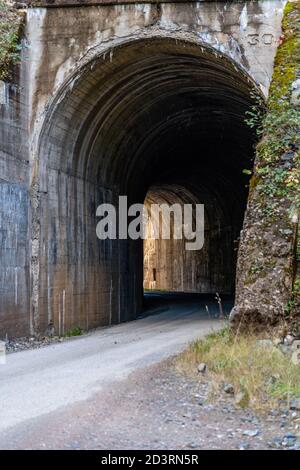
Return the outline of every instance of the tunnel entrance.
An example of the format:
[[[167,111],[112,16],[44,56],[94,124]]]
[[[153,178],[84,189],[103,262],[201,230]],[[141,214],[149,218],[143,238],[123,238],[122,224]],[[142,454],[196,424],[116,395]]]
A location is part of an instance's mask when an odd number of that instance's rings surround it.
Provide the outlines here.
[[[245,123],[245,113],[253,104],[253,81],[231,60],[207,46],[176,38],[155,37],[125,43],[116,47],[110,53],[99,56],[76,73],[54,99],[43,129],[39,147],[41,193],[39,203],[40,231],[40,270],[37,289],[39,293],[36,320],[43,331],[51,324],[58,332],[77,324],[85,328],[135,319],[141,310],[144,287],[189,292],[234,294],[237,239],[242,226],[247,199],[247,179],[242,171],[253,166],[255,134]],[[129,204],[147,201],[198,201],[205,205],[205,246],[200,252],[187,255],[179,244],[157,244],[154,248],[146,244],[144,254],[142,240],[98,240],[96,236],[96,208],[103,202],[117,205],[119,195],[127,195]]]

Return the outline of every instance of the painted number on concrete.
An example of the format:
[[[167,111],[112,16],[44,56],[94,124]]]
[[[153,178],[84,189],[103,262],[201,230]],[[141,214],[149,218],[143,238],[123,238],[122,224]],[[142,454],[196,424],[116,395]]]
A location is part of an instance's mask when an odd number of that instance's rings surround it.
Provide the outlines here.
[[[247,39],[248,37],[248,43],[253,46],[256,46],[261,44],[264,45],[272,45],[274,42],[274,35],[270,33],[266,33],[262,35],[257,34],[259,33],[254,33],[252,34],[248,34]]]

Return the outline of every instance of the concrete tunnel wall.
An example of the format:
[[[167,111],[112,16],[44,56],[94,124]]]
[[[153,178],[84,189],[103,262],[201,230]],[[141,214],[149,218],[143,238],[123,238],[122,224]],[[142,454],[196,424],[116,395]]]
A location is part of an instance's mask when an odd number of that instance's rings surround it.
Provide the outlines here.
[[[230,237],[237,236],[241,225],[246,202],[245,180],[242,175],[242,169],[251,165],[254,134],[244,123],[245,112],[252,103],[251,92],[254,84],[225,58],[216,57],[210,49],[200,49],[196,44],[164,38],[153,38],[124,45],[114,49],[114,59],[99,60],[83,74],[70,93],[57,103],[43,131],[39,150],[43,158],[40,174],[43,190],[40,196],[40,217],[41,221],[39,267],[39,302],[40,328],[45,329],[52,322],[58,329],[68,329],[73,323],[88,327],[135,318],[141,307],[142,293],[142,244],[138,241],[98,241],[95,232],[95,208],[102,202],[116,202],[119,195],[128,195],[129,203],[143,202],[150,185],[184,181],[195,186],[203,201],[211,211],[212,225],[224,231],[220,237],[226,237],[226,230],[230,232]],[[217,267],[222,265],[222,258],[231,257],[233,243],[229,243],[229,254],[223,253],[224,240],[220,241],[215,253]],[[220,279],[210,289],[224,291],[225,282],[232,284],[234,271],[231,258],[227,267],[231,278],[226,281]],[[49,282],[53,290],[49,303],[48,290]],[[226,219],[217,216],[218,212],[226,212]]]
[[[203,293],[217,293],[233,295],[235,288],[235,272],[237,240],[240,222],[235,226],[225,206],[221,204],[220,199],[216,196],[217,191],[208,193],[207,186],[204,181],[197,178],[193,186],[191,177],[187,180],[179,179],[181,184],[163,184],[151,187],[147,194],[145,202],[149,214],[151,214],[151,204],[167,204],[171,206],[175,203],[183,208],[183,204],[201,204],[204,200],[204,247],[200,250],[186,250],[187,239],[174,239],[173,217],[171,217],[171,239],[164,239],[162,235],[162,226],[160,226],[160,237],[156,239],[148,238],[144,240],[144,288],[148,290],[158,290],[180,292]],[[150,234],[155,222],[150,217],[147,224],[147,228]],[[195,221],[193,229],[195,230]]]
[[[244,123],[244,113],[253,102],[249,91],[258,84],[266,94],[270,83],[284,1],[279,1],[273,2],[204,2],[200,4],[137,5],[55,9],[34,8],[28,11],[21,65],[13,76],[17,85],[5,84],[8,99],[1,105],[1,154],[5,177],[1,186],[2,228],[18,235],[4,248],[12,251],[11,259],[3,250],[1,312],[1,336],[53,331],[61,333],[76,325],[87,328],[135,318],[141,307],[143,272],[141,243],[121,241],[101,242],[96,239],[96,206],[102,202],[115,202],[119,194],[127,194],[131,202],[142,202],[151,185],[178,184],[194,189],[216,220],[214,209],[219,206],[222,222],[229,227],[230,249],[224,254],[230,258],[227,279],[216,278],[210,287],[227,292],[233,284],[234,263],[233,244],[241,227],[247,196],[246,182],[240,171],[252,164],[254,136]],[[220,258],[220,245],[213,255]]]

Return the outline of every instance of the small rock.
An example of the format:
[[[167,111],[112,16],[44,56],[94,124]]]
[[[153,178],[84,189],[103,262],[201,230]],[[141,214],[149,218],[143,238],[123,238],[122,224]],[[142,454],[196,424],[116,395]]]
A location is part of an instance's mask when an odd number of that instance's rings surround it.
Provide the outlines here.
[[[80,444],[76,441],[72,442],[68,445],[73,449],[78,449],[80,448]]]
[[[206,411],[213,411],[214,407],[213,405],[209,404],[205,405],[204,404],[203,409]]]
[[[293,400],[290,405],[290,409],[293,410],[300,411],[300,398]]]
[[[285,152],[281,157],[281,160],[286,163],[290,164],[292,166],[290,162],[292,162],[294,158],[295,155],[293,151],[289,151]]]
[[[205,363],[200,363],[198,366],[197,371],[198,369],[198,373],[202,373],[202,374],[206,372],[207,366]]]
[[[300,349],[295,350],[292,354],[291,359],[291,360],[294,365],[299,365],[300,363]]]
[[[297,439],[296,436],[290,435],[286,435],[288,436],[285,436],[282,442],[282,445],[288,447],[293,447],[295,444]]]
[[[293,234],[293,231],[290,229],[279,229],[279,230],[283,235],[287,235],[288,236]]]
[[[246,408],[249,404],[250,399],[249,395],[247,391],[241,391],[236,395],[235,402],[236,405],[242,408]]]
[[[295,440],[297,439],[297,435],[293,433],[286,433],[284,436],[284,438],[289,439],[295,439]]]
[[[282,354],[286,355],[290,355],[291,351],[290,347],[288,345],[284,344],[280,344],[278,349],[276,349],[282,353]]]
[[[195,443],[194,443],[187,444],[187,447],[192,449],[196,449],[200,446],[199,445]]]
[[[249,443],[245,442],[241,442],[238,447],[239,450],[248,450],[250,447]]]
[[[288,346],[291,346],[294,341],[295,338],[291,335],[287,335],[284,340],[284,344]]]
[[[296,79],[298,80],[295,80],[292,86],[292,91],[291,104],[295,106],[300,106],[300,79]]]
[[[295,351],[300,350],[300,340],[294,340],[291,347],[292,351]]]
[[[274,441],[269,442],[268,445],[270,448],[279,449],[280,449],[282,444],[282,439],[280,437],[276,437],[272,440]]]
[[[255,429],[257,430],[245,430],[243,433],[244,436],[253,437],[255,437],[259,435],[259,430]]]
[[[232,384],[225,384],[223,388],[224,392],[227,394],[234,395],[234,388]]]
[[[273,344],[276,346],[280,346],[278,345],[282,344],[282,340],[279,338],[275,338],[273,342]]]

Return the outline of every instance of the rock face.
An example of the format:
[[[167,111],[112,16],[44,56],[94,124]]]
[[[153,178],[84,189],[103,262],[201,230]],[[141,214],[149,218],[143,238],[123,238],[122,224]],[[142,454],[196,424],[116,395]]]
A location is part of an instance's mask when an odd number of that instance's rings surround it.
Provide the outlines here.
[[[257,148],[254,173],[250,182],[250,194],[240,243],[237,272],[236,304],[231,314],[231,320],[233,324],[261,322],[260,323],[274,323],[286,319],[295,321],[295,329],[300,332],[299,317],[300,309],[299,294],[300,290],[299,265],[299,240],[298,236],[300,197],[300,135],[299,131],[300,121],[300,109],[297,102],[300,68],[300,37],[299,32],[300,10],[299,2],[290,2],[286,8],[283,23],[283,33],[275,61],[275,68],[269,98],[268,111],[264,119],[262,139]]]
[[[267,96],[273,71],[273,63],[281,33],[281,22],[285,0],[264,1],[145,3],[123,5],[107,4],[76,6],[65,8],[46,8],[48,2],[42,0],[28,8],[21,43],[20,65],[15,69],[10,83],[0,84],[0,206],[1,210],[0,337],[50,332],[60,335],[76,325],[84,329],[135,319],[141,309],[143,278],[143,248],[140,240],[98,240],[96,236],[96,209],[100,203],[116,204],[120,195],[127,195],[129,204],[143,202],[149,189],[167,184],[177,185],[194,194],[206,207],[207,243],[202,254],[184,258],[181,250],[176,267],[173,254],[165,260],[173,263],[176,289],[185,283],[194,290],[232,293],[235,283],[236,248],[247,201],[247,178],[242,172],[251,165],[256,134],[245,122],[245,114],[255,103],[252,91]],[[245,312],[253,318],[272,318],[281,314],[284,306],[292,307],[291,289],[295,287],[294,270],[295,226],[287,216],[288,202],[285,196],[271,224],[267,200],[261,202],[253,179],[239,254],[237,284],[237,304],[232,318],[240,318]],[[289,146],[281,151],[277,166],[293,173],[297,159],[297,149]],[[255,168],[261,167],[258,155]],[[293,77],[295,100],[297,88]]]

